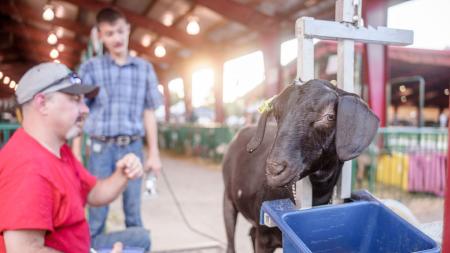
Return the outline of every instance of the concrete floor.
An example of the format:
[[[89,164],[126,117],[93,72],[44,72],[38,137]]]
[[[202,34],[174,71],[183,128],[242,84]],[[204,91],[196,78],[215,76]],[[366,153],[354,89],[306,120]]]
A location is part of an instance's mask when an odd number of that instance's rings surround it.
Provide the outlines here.
[[[143,217],[145,227],[151,230],[152,252],[172,252],[201,253],[224,252],[225,242],[225,233],[222,215],[222,203],[223,185],[220,165],[194,158],[181,157],[162,153],[164,172],[184,214],[187,220],[193,228],[207,235],[203,236],[196,233],[189,229],[182,217],[175,201],[169,190],[168,186],[162,176],[157,180],[158,197],[150,198],[144,196],[142,205]],[[391,189],[388,194],[376,190],[375,194],[383,198],[394,198],[399,200],[411,209],[420,222],[430,222],[442,219],[443,209],[443,199],[434,197],[410,197],[404,198],[400,196],[406,194],[397,192],[393,196]],[[246,253],[253,252],[248,234],[250,224],[239,215],[236,236],[236,249],[238,253]],[[112,203],[108,226],[109,231],[119,230],[123,228],[123,214],[121,210],[121,203],[120,199]],[[277,253],[283,251],[279,249]]]

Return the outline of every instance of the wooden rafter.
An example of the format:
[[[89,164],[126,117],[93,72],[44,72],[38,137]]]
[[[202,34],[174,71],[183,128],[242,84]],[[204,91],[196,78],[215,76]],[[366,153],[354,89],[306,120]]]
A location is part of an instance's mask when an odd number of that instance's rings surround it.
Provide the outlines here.
[[[44,21],[39,13],[35,10],[31,9],[31,7],[24,4],[17,3],[13,5],[6,4],[5,2],[0,5],[0,12],[7,14],[11,14],[15,15],[19,17],[23,20],[32,20],[36,22],[44,23],[48,23],[57,26],[59,26],[72,31],[78,34],[87,35],[90,33],[90,29],[87,27],[66,19],[61,19],[56,17],[51,21]]]
[[[122,11],[130,23],[134,25],[148,29],[156,33],[170,38],[186,46],[193,48],[197,48],[201,46],[205,41],[199,36],[193,37],[185,33],[173,28],[167,27],[158,21],[147,17],[142,16],[138,14],[123,8],[115,6]],[[93,11],[97,11],[102,8],[110,6],[110,4],[95,1],[85,0],[64,0],[85,9]]]
[[[265,31],[277,28],[281,20],[276,17],[270,16],[257,11],[249,6],[234,1],[226,0],[192,0],[196,3],[204,6],[214,11],[231,20],[235,21],[244,25],[252,29],[260,31],[264,30]]]
[[[57,25],[61,27],[66,29],[71,30],[82,36],[89,37],[90,33],[90,28],[86,26],[76,23],[70,20],[64,19],[64,22],[56,22],[50,21],[50,22],[42,20],[42,18],[34,12],[29,10],[24,4],[17,6],[17,10],[24,11],[23,15],[28,15],[26,20],[40,23],[44,23],[46,22]],[[134,50],[139,54],[146,55],[147,58],[151,59],[152,62],[157,63],[162,63],[169,64],[173,61],[173,57],[169,54],[162,58],[158,58],[154,56],[150,48],[146,48],[135,42],[130,41],[130,48]],[[78,45],[74,50],[79,52],[83,49],[86,47],[81,48]],[[9,10],[13,10],[14,8],[8,5],[6,6],[5,11]],[[67,46],[70,46],[63,42],[63,41],[68,39],[59,39],[59,41]],[[77,30],[72,30],[75,26]],[[35,38],[35,36],[32,37]]]
[[[176,18],[172,25],[170,26],[173,27],[175,29],[180,22],[190,15],[195,9],[196,5],[194,2],[187,11],[182,15]],[[161,36],[157,36],[157,38],[153,41],[152,42],[150,46],[148,47],[153,48],[158,44],[158,43],[161,38]]]

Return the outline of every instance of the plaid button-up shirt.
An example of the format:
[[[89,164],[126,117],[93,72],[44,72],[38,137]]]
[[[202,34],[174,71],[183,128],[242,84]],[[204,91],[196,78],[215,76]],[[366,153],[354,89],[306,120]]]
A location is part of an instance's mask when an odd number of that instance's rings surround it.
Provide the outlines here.
[[[129,56],[126,64],[122,65],[117,65],[108,53],[106,55],[93,58],[86,62],[80,66],[79,74],[83,82],[88,85],[96,85],[100,87],[100,91],[97,97],[91,100],[87,100],[87,104],[90,110],[89,115],[85,123],[84,129],[87,134],[91,136],[100,136],[139,135],[144,136],[145,132],[143,122],[143,113],[145,109],[156,109],[162,102],[161,95],[157,89],[158,81],[152,65],[141,58]]]

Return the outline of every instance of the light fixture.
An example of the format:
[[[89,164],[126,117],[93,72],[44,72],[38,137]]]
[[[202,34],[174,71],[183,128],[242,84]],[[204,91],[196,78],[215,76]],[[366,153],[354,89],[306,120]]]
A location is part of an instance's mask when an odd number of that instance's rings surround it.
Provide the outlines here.
[[[11,89],[15,88],[16,84],[16,82],[15,81],[11,81],[9,85],[9,86]]]
[[[200,31],[200,26],[198,22],[198,18],[196,17],[190,17],[188,21],[188,23],[186,27],[186,32],[191,35],[197,35]]]
[[[166,54],[166,50],[164,46],[160,44],[158,45],[157,45],[154,51],[155,56],[159,57],[160,58],[164,57]]]
[[[58,37],[54,34],[56,33],[51,32],[48,37],[47,40],[47,42],[51,45],[55,45],[58,41]]]
[[[0,71],[0,79],[3,78],[4,74],[3,76],[3,72]]]
[[[167,12],[163,15],[162,20],[162,22],[164,25],[169,27],[170,26],[173,24],[174,18],[173,14],[171,12]]]
[[[52,61],[56,63],[61,63],[60,60],[56,59]]]
[[[3,78],[3,84],[8,85],[10,81],[10,77],[6,76]]]
[[[137,52],[134,50],[130,50],[129,52],[130,56],[135,57],[137,56]]]
[[[146,34],[141,38],[141,42],[142,46],[146,47],[150,46],[151,42],[151,36],[147,34]]]
[[[402,92],[402,93],[406,91],[406,89],[405,85],[401,85],[399,88],[400,92]]]
[[[53,9],[53,7],[49,5],[46,5],[44,8],[44,10],[42,14],[42,18],[47,21],[52,21],[54,19],[55,15]]]
[[[63,37],[64,31],[65,30],[61,27],[57,27],[55,30],[56,36],[59,38]]]
[[[63,52],[65,49],[65,48],[64,44],[59,44],[57,45],[57,49],[59,52]]]
[[[49,55],[52,59],[54,59],[58,58],[59,54],[58,50],[57,50],[53,48],[50,52]]]
[[[406,103],[407,101],[407,97],[405,96],[401,96],[401,101],[402,103]]]
[[[444,91],[444,94],[448,96],[449,96],[450,93],[448,88],[447,87]]]
[[[55,12],[55,16],[59,18],[63,18],[65,14],[65,10],[63,6],[62,5],[58,5],[57,7],[56,5]]]

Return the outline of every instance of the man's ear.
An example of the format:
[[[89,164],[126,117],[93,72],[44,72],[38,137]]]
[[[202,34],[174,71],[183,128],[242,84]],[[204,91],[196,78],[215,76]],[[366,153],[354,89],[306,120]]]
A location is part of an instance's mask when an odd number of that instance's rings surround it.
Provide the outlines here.
[[[40,112],[44,114],[47,114],[48,110],[48,106],[47,108],[48,102],[48,96],[44,95],[46,94],[39,93],[35,95],[30,102],[32,107],[33,107]]]

